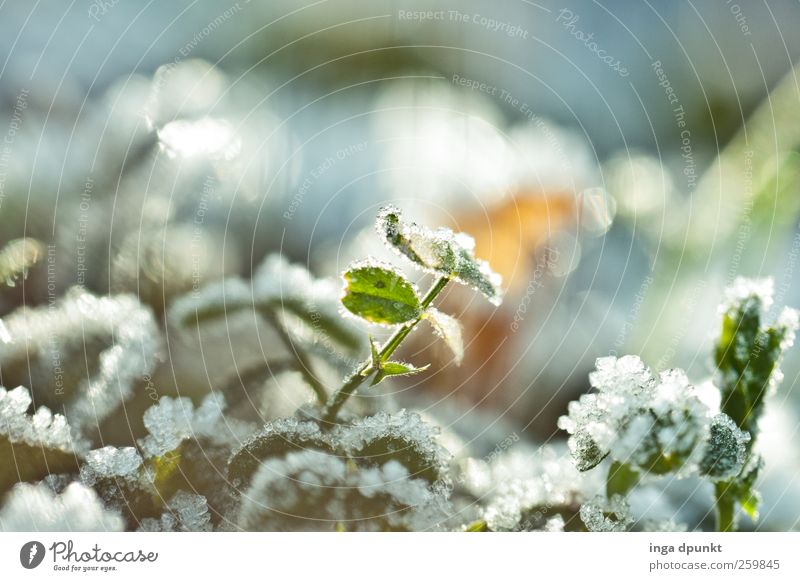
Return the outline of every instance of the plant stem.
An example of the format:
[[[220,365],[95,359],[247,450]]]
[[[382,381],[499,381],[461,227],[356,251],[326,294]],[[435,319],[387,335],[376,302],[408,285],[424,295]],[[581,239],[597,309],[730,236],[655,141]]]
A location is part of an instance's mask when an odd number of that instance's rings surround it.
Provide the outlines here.
[[[735,516],[736,506],[734,497],[729,492],[731,484],[728,482],[718,482],[715,486],[715,503],[717,522],[717,531],[722,532],[732,532],[736,530],[736,523]]]
[[[281,339],[289,351],[291,351],[297,363],[297,368],[303,376],[305,380],[314,392],[319,403],[324,405],[327,400],[327,393],[324,387],[314,374],[310,361],[302,351],[297,349],[288,333],[273,311],[261,310],[261,313],[274,329]]]
[[[360,365],[357,370],[329,399],[322,419],[324,424],[332,426],[335,422],[341,407],[364,381],[375,371],[371,357]],[[384,363],[388,359],[420,321],[422,316],[401,326],[387,341],[379,353],[379,360]],[[435,282],[422,299],[421,305],[423,313],[430,306],[433,301],[442,291],[450,281],[450,277],[441,277]]]

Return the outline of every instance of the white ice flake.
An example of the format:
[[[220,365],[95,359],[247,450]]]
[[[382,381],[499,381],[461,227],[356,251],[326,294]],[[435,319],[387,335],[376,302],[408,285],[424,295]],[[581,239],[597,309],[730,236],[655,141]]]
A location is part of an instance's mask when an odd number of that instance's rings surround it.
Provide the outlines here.
[[[81,479],[86,485],[93,486],[101,478],[119,478],[132,480],[136,478],[143,461],[137,450],[132,447],[118,448],[111,446],[90,451],[86,456],[85,464],[81,468]]]
[[[755,279],[743,277],[737,277],[732,285],[726,288],[720,310],[723,314],[735,310],[749,311],[762,309],[766,311],[772,306],[774,294],[774,281],[771,277],[760,279]]]
[[[207,500],[204,496],[187,492],[183,490],[179,490],[170,500],[167,504],[168,511],[175,517],[175,530],[189,532],[202,532],[211,530],[211,517],[209,512]]]
[[[610,499],[598,496],[582,505],[580,509],[580,517],[590,532],[626,532],[633,523],[628,504],[622,496],[615,495]]]
[[[230,442],[236,434],[232,433],[230,424],[226,424],[222,415],[224,407],[224,397],[218,392],[206,396],[199,407],[195,409],[190,399],[182,397],[176,398],[162,397],[157,404],[149,408],[144,415],[144,424],[150,434],[139,442],[146,457],[158,457],[177,448],[184,439],[206,437],[213,441]]]

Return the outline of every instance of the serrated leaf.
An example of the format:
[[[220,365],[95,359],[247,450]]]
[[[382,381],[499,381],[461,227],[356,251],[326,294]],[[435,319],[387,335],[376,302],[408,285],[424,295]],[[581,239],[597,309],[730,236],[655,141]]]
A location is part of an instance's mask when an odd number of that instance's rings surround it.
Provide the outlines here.
[[[391,361],[381,363],[379,368],[375,375],[371,384],[373,386],[378,384],[388,377],[397,376],[408,376],[420,373],[428,369],[430,365],[426,365],[420,368],[417,368],[410,364]]]
[[[486,261],[477,259],[474,254],[475,241],[471,236],[461,233],[457,234],[446,228],[440,228],[434,231],[414,224],[404,222],[400,210],[392,206],[387,206],[381,210],[376,221],[376,229],[389,246],[416,265],[427,271],[451,278],[469,286],[482,293],[495,305],[499,305],[502,299],[500,275],[493,272]]]
[[[460,365],[463,361],[464,349],[461,323],[457,319],[434,308],[429,308],[426,312],[426,317],[433,327],[436,332],[445,342],[452,351],[456,365]]]
[[[378,263],[361,263],[355,265],[345,272],[343,276],[346,284],[341,302],[348,311],[372,323],[395,325],[404,323],[418,319],[421,314],[421,304],[419,296],[410,282],[400,273],[389,266]]]

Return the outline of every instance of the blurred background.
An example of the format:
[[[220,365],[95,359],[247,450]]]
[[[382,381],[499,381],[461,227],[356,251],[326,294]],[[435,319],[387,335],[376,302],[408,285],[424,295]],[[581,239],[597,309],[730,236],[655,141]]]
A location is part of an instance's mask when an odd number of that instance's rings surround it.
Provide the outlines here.
[[[621,2],[351,0],[134,3],[126,0],[8,2],[0,7],[0,247],[25,236],[41,242],[16,251],[34,263],[26,279],[0,291],[0,317],[24,305],[46,306],[77,283],[96,293],[134,293],[160,317],[173,299],[226,276],[249,276],[268,253],[279,252],[320,276],[336,276],[352,259],[384,253],[371,227],[379,207],[391,201],[417,222],[469,232],[477,240],[477,253],[503,275],[507,298],[498,309],[467,292],[451,291],[443,303],[465,323],[466,357],[461,368],[447,363],[429,378],[395,386],[400,403],[424,409],[487,451],[514,432],[533,442],[564,440],[555,423],[568,402],[589,389],[587,375],[599,355],[637,353],[657,371],[680,365],[698,382],[707,377],[721,291],[738,275],[775,277],[776,306],[799,306],[800,86],[793,65],[800,54],[800,7],[795,0],[762,2]],[[794,527],[800,510],[800,448],[787,445],[800,427],[799,352],[793,351],[784,365],[786,377],[761,438],[767,452],[764,516],[767,529]],[[196,348],[172,340],[152,381],[160,393],[199,397],[261,355],[246,337],[221,334],[206,355],[206,369],[197,369]],[[405,354],[411,361],[450,360],[432,336],[421,333]],[[107,441],[126,440],[108,427]]]

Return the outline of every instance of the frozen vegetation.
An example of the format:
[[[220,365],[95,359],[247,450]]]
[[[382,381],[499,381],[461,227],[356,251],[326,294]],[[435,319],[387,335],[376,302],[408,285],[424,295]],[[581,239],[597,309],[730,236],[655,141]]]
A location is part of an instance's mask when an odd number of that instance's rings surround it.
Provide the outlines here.
[[[781,380],[780,362],[798,327],[797,312],[787,308],[771,324],[765,320],[772,298],[771,281],[738,280],[722,299],[712,378],[695,383],[680,368],[655,373],[638,356],[601,357],[589,377],[592,390],[571,403],[558,425],[568,436],[567,446],[500,443],[496,452],[482,458],[424,414],[398,408],[381,383],[432,372],[433,360],[415,364],[395,358],[395,352],[415,329],[426,326],[448,347],[456,366],[464,360],[464,333],[458,319],[435,305],[451,282],[471,288],[495,306],[502,301],[501,279],[476,255],[472,237],[443,228],[432,230],[405,221],[397,207],[386,207],[377,215],[376,233],[389,249],[424,276],[415,282],[398,266],[372,258],[356,261],[342,273],[341,281],[317,280],[304,268],[276,255],[268,256],[249,279],[228,277],[171,300],[161,322],[149,308],[130,295],[95,296],[76,287],[51,306],[14,312],[0,322],[0,369],[5,377],[28,377],[32,385],[0,387],[0,530],[257,531],[308,530],[339,531],[584,531],[681,530],[686,525],[671,518],[644,521],[632,511],[631,495],[667,477],[708,481],[720,530],[735,529],[742,513],[757,519],[759,474],[764,464],[755,447],[761,415]],[[270,329],[277,342],[263,352],[267,364],[236,373],[237,385],[252,387],[240,393],[221,383],[210,393],[192,396],[152,395],[150,377],[163,350],[165,332],[189,340],[236,321]],[[104,442],[97,429],[104,421],[129,423],[131,439],[126,445]],[[272,416],[277,389],[304,392],[290,411]],[[459,445],[457,455],[444,448],[446,442]]]

